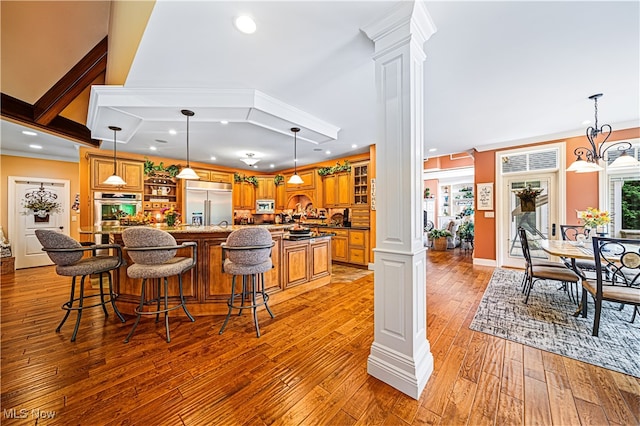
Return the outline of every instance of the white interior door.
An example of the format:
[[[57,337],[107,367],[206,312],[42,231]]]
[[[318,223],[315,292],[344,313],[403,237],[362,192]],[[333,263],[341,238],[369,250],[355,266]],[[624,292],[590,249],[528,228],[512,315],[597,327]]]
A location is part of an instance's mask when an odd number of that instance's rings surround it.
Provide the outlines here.
[[[70,193],[68,180],[62,180],[32,177],[18,177],[10,176],[8,184],[8,209],[10,229],[9,236],[15,261],[16,269],[48,265],[52,264],[47,254],[42,251],[42,246],[35,235],[35,230],[40,229],[54,230],[69,235],[70,216],[69,211],[70,205],[69,201]],[[23,207],[25,196],[39,191],[45,191],[56,197],[55,201],[60,203],[62,211],[56,213],[52,213],[45,217],[39,217]]]
[[[555,239],[553,232],[557,227],[558,211],[556,173],[543,173],[535,174],[530,174],[510,177],[503,179],[503,197],[501,217],[503,221],[501,227],[502,240],[506,244],[501,244],[500,255],[501,266],[524,267],[524,263],[521,246],[518,234],[518,227],[523,226],[534,239]],[[534,188],[543,190],[536,198],[535,211],[523,211],[520,200],[516,195],[517,191],[529,185]],[[535,244],[530,244],[532,257],[547,258],[546,254],[541,250],[535,250]]]

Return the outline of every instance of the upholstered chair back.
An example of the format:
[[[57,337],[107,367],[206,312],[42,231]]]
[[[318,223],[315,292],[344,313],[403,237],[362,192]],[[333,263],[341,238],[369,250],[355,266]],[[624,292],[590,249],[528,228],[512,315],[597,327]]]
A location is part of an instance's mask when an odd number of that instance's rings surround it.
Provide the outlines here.
[[[271,234],[267,229],[259,227],[251,227],[249,228],[244,228],[233,231],[227,238],[226,243],[227,247],[239,247],[262,246],[272,244],[272,238]],[[271,248],[247,250],[228,250],[228,259],[232,262],[244,265],[259,265],[270,259]]]
[[[63,249],[78,248],[82,247],[79,242],[68,236],[55,231],[38,229],[34,232],[39,241],[45,249]],[[77,263],[83,256],[83,252],[79,251],[78,252],[64,253],[57,253],[47,252],[50,259],[58,266],[65,266]]]
[[[122,237],[125,247],[130,248],[177,246],[175,238],[167,232],[159,229],[146,227],[134,227],[123,230]],[[144,251],[129,251],[128,253],[134,263],[152,265],[162,264],[176,256],[177,249],[168,249],[166,250]]]

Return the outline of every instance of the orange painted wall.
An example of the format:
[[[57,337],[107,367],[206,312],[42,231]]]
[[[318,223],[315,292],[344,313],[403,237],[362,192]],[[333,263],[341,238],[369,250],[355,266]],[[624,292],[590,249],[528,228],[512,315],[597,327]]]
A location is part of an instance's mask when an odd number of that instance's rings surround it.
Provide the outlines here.
[[[476,211],[474,215],[475,230],[474,243],[474,258],[487,259],[495,259],[496,245],[495,237],[496,227],[496,218],[487,218],[484,211]],[[475,159],[474,183],[476,188],[478,183],[495,183],[495,151],[488,151],[484,152],[475,152]],[[495,194],[495,185],[494,188],[494,206],[496,205]]]
[[[79,215],[70,209],[76,194],[80,193],[79,172],[79,167],[78,163],[53,160],[49,160],[12,156],[4,155],[0,155],[0,220],[5,232],[5,236],[8,236],[9,231],[8,218],[8,201],[7,197],[8,189],[8,176],[41,177],[41,178],[64,179],[70,181],[70,204],[64,207],[66,211],[70,212],[70,236],[79,240]],[[77,221],[72,221],[75,216]]]
[[[598,173],[585,173],[581,174],[568,172],[566,176],[566,216],[562,223],[571,224],[577,224],[576,210],[585,210],[588,206],[597,207],[599,202],[598,193]],[[483,214],[475,213],[475,243],[474,257],[484,259],[495,259],[496,242],[495,237],[495,218],[484,218]],[[480,152],[475,153],[475,183],[482,183],[495,182],[495,156],[496,150]],[[526,145],[522,146],[538,146],[553,143],[566,142],[566,166],[568,167],[575,159],[573,152],[578,146],[589,146],[585,135],[578,137],[546,141],[541,143]],[[640,127],[612,132],[609,141],[616,141],[640,138]]]

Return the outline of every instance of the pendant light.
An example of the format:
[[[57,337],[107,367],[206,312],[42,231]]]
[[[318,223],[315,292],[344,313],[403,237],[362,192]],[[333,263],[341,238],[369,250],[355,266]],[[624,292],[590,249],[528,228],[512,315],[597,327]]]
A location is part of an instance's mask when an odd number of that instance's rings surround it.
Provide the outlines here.
[[[117,175],[116,171],[117,167],[116,156],[116,133],[122,130],[120,127],[112,126],[107,127],[114,132],[114,137],[113,142],[114,140],[113,155],[113,174],[106,179],[103,184],[107,185],[122,186],[127,184],[122,178]]]
[[[195,172],[194,170],[190,168],[189,155],[189,118],[195,115],[193,111],[184,109],[180,112],[187,117],[187,132],[186,141],[187,153],[186,160],[187,158],[187,163],[186,167],[182,169],[176,177],[180,179],[191,180],[195,180],[200,178]]]
[[[301,177],[297,174],[297,134],[300,130],[300,128],[294,127],[290,129],[294,134],[294,173],[288,181],[289,184],[303,184],[304,182]]]

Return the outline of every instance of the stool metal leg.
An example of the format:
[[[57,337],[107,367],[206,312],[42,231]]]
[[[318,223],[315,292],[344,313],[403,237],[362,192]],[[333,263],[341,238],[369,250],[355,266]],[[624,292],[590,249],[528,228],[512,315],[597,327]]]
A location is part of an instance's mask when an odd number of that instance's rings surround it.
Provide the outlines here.
[[[242,277],[242,285],[241,300],[241,304],[238,313],[238,317],[242,314],[245,301],[247,297],[247,278],[244,274]]]
[[[161,294],[162,294],[161,290],[162,278],[157,278],[156,280],[157,286],[157,290],[156,309],[156,322],[159,322],[160,301]]]
[[[168,278],[164,276],[164,310],[165,324],[167,341],[169,344],[170,340],[169,322],[168,307]]]
[[[260,337],[260,332],[258,322],[257,313],[256,296],[257,274],[253,274],[252,276],[251,274],[251,291],[252,303],[252,307],[254,322],[256,330],[257,337]]]
[[[141,316],[141,312],[143,311],[144,305],[145,295],[146,279],[143,279],[142,283],[140,303],[138,309],[136,311],[137,317],[135,322],[131,330],[124,341],[124,343],[128,343],[130,338],[133,334],[140,320]]]
[[[188,310],[186,306],[186,302],[184,298],[183,291],[183,286],[182,275],[181,273],[178,277],[179,283],[179,292],[180,296],[181,304],[185,313],[189,318],[191,322],[195,322],[195,320]]]
[[[230,299],[227,301],[228,307],[228,312],[225,319],[223,324],[218,334],[222,334],[227,324],[230,317],[232,311],[232,307],[234,303],[235,295],[235,289],[236,277],[234,274],[232,277],[232,286]]]
[[[73,305],[73,301],[75,296],[76,276],[72,276],[72,286],[69,301],[64,304],[63,305],[63,309],[66,309],[66,312],[63,318],[59,324],[55,331],[58,333],[60,332],[61,328],[66,321],[68,317],[70,314],[71,309]]]
[[[268,305],[268,301],[269,297],[265,292],[264,283],[264,273],[262,273],[261,276],[261,292],[266,310],[267,310],[271,318],[274,318],[274,315],[270,309]]]
[[[116,314],[119,318],[122,323],[125,323],[125,319],[118,309],[115,303],[115,296],[116,296],[113,292],[112,279],[112,275],[109,273],[108,277],[110,301],[113,309]]]
[[[100,272],[99,274],[99,278],[100,296],[102,308],[106,318],[107,317],[109,316],[106,307],[105,298],[104,300],[103,281],[103,274],[106,272]],[[106,273],[110,275],[107,271]]]
[[[71,340],[73,343],[76,339],[77,334],[82,315],[82,310],[84,302],[84,283],[86,275],[83,275],[81,279],[80,288],[79,304],[76,323],[72,336]]]

